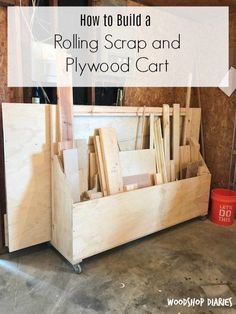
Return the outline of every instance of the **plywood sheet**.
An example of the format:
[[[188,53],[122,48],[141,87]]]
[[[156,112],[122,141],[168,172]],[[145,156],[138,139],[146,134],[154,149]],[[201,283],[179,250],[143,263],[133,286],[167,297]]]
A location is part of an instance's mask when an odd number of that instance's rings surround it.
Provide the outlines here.
[[[49,106],[45,105],[19,104],[3,104],[3,119],[5,154],[6,189],[9,244],[9,250],[13,251],[51,240],[51,221],[50,178],[50,149],[49,114]]]
[[[119,153],[120,161],[122,176],[123,177],[138,175],[143,174],[152,174],[156,173],[155,151],[154,149],[145,149],[145,150],[123,151]]]
[[[116,130],[120,150],[124,151],[137,149],[142,139],[141,133],[142,129],[140,126],[140,121],[144,111],[143,107],[130,107],[98,106],[93,108],[90,106],[74,106],[73,109],[74,117],[74,121],[73,125],[74,129],[74,138],[81,138],[86,139],[89,143],[89,137],[93,135],[96,128],[111,127]],[[196,138],[198,141],[200,126],[200,114],[201,110],[198,108],[190,108],[191,118],[191,136]],[[145,107],[145,114],[146,118],[153,114],[156,116],[162,116],[163,107]],[[145,148],[149,148],[149,143],[150,131],[148,127],[148,123],[145,123],[143,143],[145,143]],[[180,108],[181,121],[185,113],[185,108]],[[169,113],[171,117],[173,114],[173,109],[169,107]]]
[[[117,136],[119,144],[121,150],[134,150],[135,146],[136,138],[139,143],[141,140],[141,128],[139,128],[137,135],[137,129],[139,122],[139,118],[136,116],[104,116],[89,115],[91,116],[78,116],[74,117],[74,138],[82,138],[88,141],[89,137],[94,134],[94,129],[101,128],[110,127],[115,129]]]
[[[63,150],[64,171],[68,185],[69,185],[71,194],[74,202],[79,202],[81,193],[80,192],[80,178],[78,154],[78,150],[79,149],[75,148],[73,149],[69,149]]]

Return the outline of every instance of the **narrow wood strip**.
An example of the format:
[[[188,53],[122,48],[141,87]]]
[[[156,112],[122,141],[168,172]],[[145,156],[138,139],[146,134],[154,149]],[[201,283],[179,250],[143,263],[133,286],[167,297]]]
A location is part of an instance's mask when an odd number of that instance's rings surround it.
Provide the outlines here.
[[[162,137],[161,126],[160,118],[159,117],[155,123],[155,127],[156,145],[156,150],[158,158],[159,165],[161,174],[162,174],[163,182],[166,183],[168,182],[166,167],[164,152],[163,139]]]
[[[149,148],[152,149],[154,148],[154,114],[150,114],[149,122],[150,134],[149,144]]]
[[[100,128],[99,131],[100,142],[103,161],[104,163],[104,170],[106,179],[107,187],[108,194],[110,195],[122,192],[123,190],[123,184],[120,164],[119,155],[118,143],[115,129],[111,128]]]
[[[68,141],[73,140],[73,92],[72,87],[59,87],[57,88],[58,100],[58,105],[60,106],[60,110],[61,130],[61,141]]]
[[[104,169],[103,162],[102,154],[101,152],[100,139],[98,135],[95,135],[94,138],[94,146],[96,155],[96,159],[98,168],[99,178],[101,189],[103,193],[104,196],[106,196],[108,195],[106,182]]]
[[[176,180],[176,178],[175,165],[174,160],[170,160],[170,181],[172,182]]]
[[[173,157],[175,168],[175,176],[178,180],[179,176],[180,167],[179,164],[179,155],[180,137],[180,105],[178,104],[174,104],[173,107],[173,125],[172,131],[173,129],[172,136],[172,143]]]
[[[163,133],[164,151],[165,159],[167,175],[167,180],[170,181],[170,120],[169,109],[169,105],[165,104],[163,106]]]
[[[96,106],[74,105],[73,108],[73,116],[81,116],[85,115],[85,116],[89,115],[89,116],[93,115],[98,116],[120,116],[118,115],[127,116],[142,116],[143,114],[143,108],[141,107],[135,107],[121,106],[123,107],[115,106]],[[157,116],[162,116],[163,111],[163,107],[145,107],[145,116],[150,116],[150,114],[153,114]],[[181,116],[185,116],[186,108],[180,108],[180,112]],[[200,110],[199,108],[190,108],[190,110],[196,112]],[[173,109],[171,107],[169,111],[170,117],[173,113]]]

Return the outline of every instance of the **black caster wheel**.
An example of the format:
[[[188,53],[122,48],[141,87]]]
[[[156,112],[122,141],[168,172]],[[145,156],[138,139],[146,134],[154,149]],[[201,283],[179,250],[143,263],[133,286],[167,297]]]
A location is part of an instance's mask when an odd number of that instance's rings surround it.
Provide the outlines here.
[[[82,272],[82,268],[81,268],[80,264],[75,264],[77,265],[73,265],[73,270],[74,268],[75,273],[80,274]]]
[[[201,216],[198,218],[202,221],[208,220],[206,219],[208,218],[207,215],[203,215],[205,216]]]

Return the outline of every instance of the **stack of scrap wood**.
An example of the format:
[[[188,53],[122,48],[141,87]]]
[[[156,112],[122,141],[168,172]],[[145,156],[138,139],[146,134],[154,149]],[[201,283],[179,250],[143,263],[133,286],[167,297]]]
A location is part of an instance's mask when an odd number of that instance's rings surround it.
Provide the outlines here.
[[[142,137],[141,145],[135,145],[137,150],[121,151],[115,128],[103,127],[95,130],[88,140],[80,139],[64,142],[60,142],[58,148],[64,168],[64,172],[71,190],[72,195],[75,202],[99,198],[120,193],[166,183],[193,177],[209,172],[200,154],[200,146],[196,138],[190,137],[189,118],[187,113],[183,121],[179,104],[174,104],[171,109],[168,104],[164,104],[161,117],[160,115],[149,114],[147,119],[145,113],[141,116],[142,121],[141,126],[143,131],[148,120],[149,127],[149,143]],[[133,141],[137,142],[137,138]]]
[[[163,106],[163,113],[162,118],[157,116],[156,120],[153,116],[150,116],[150,147],[155,147],[156,152],[157,172],[159,180],[164,183],[171,182],[176,180],[188,178],[203,174],[204,172],[208,172],[200,153],[200,145],[196,139],[190,136],[189,123],[188,119],[189,119],[188,115],[186,114],[184,123],[180,124],[180,108],[179,104],[173,104],[172,116],[170,116],[170,110],[169,105],[165,104]]]

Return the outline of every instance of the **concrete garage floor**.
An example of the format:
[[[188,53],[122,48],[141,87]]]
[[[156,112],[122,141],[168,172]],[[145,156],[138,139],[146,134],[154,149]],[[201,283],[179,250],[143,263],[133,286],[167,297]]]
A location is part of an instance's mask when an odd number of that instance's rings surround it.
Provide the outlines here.
[[[78,275],[73,272],[71,267],[49,244],[41,245],[12,254],[7,254],[0,256],[0,313],[6,314],[15,313],[19,314],[68,313],[185,313],[236,313],[236,223],[230,228],[219,227],[208,221],[193,220],[104,253],[88,259],[82,263],[83,273]],[[177,306],[167,307],[167,298],[185,298],[187,297],[200,298],[215,297],[232,298],[233,308],[198,307],[192,308]]]

